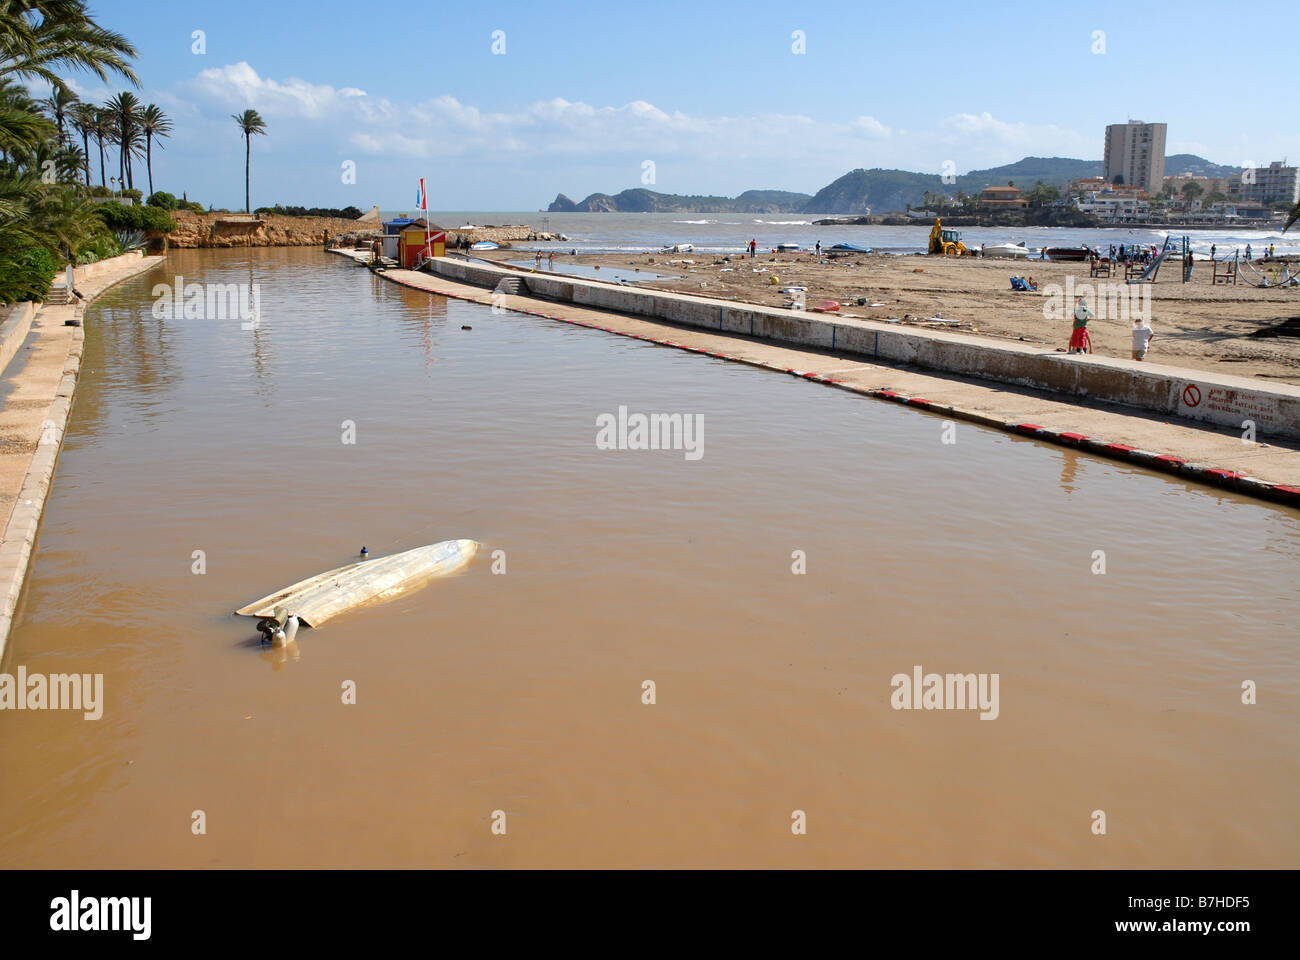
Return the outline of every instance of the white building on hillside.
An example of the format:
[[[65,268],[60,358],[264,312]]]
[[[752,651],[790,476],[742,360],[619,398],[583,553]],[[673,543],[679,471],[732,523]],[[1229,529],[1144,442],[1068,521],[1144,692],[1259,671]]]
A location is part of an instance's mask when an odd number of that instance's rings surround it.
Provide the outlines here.
[[[1267,167],[1247,168],[1240,177],[1241,186],[1240,195],[1242,200],[1268,204],[1278,201],[1294,204],[1300,201],[1300,177],[1296,166],[1285,166],[1285,161],[1274,161]]]

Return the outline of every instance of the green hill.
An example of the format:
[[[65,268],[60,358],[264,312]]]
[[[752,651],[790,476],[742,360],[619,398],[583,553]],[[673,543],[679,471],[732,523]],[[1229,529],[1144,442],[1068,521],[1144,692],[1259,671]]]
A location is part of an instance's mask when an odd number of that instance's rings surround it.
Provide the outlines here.
[[[1011,164],[969,172],[956,177],[953,183],[944,184],[939,175],[892,169],[854,169],[812,195],[778,190],[750,190],[734,198],[714,196],[689,196],[659,193],[643,189],[630,189],[614,195],[596,193],[577,203],[560,193],[547,209],[551,212],[781,213],[856,214],[895,212],[923,204],[925,192],[949,195],[960,191],[975,195],[986,187],[1012,183],[1027,190],[1040,180],[1047,186],[1060,186],[1073,179],[1103,175],[1103,161],[1056,157],[1026,157]],[[1166,175],[1186,173],[1220,178],[1238,172],[1239,168],[1211,162],[1195,155],[1182,154],[1166,157]]]
[[[1016,185],[1027,189],[1040,180],[1047,186],[1060,186],[1072,179],[1101,176],[1104,170],[1103,161],[1055,157],[1027,157],[1014,163],[984,170],[974,170],[957,177],[956,183],[949,188],[950,192],[957,189],[970,193],[975,193],[989,186],[1005,185],[1012,180]]]
[[[922,195],[928,191],[938,192],[946,189],[937,175],[877,168],[852,170],[820,190],[803,206],[800,212],[809,213],[863,214],[875,211],[902,210],[909,204],[918,205],[922,202]]]
[[[580,202],[574,202],[562,193],[548,207],[549,212],[754,213],[772,213],[797,211],[810,198],[807,194],[773,190],[751,190],[734,197],[663,194],[638,188],[623,191],[615,195],[593,193]]]

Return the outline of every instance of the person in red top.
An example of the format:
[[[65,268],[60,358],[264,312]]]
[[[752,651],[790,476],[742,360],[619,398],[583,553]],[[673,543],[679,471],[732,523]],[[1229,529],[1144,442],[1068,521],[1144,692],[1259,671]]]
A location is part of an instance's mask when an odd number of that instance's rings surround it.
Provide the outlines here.
[[[1092,353],[1090,340],[1087,330],[1087,323],[1094,316],[1084,301],[1081,297],[1074,311],[1074,317],[1072,333],[1068,349],[1068,353]]]
[[[752,239],[749,243],[749,253],[751,258],[754,258],[756,255],[756,239]]]

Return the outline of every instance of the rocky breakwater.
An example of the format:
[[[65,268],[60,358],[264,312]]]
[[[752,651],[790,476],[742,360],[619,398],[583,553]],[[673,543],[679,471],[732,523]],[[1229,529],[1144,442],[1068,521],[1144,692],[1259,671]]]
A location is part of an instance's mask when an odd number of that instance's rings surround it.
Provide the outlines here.
[[[513,241],[538,241],[559,240],[558,234],[535,231],[530,225],[505,225],[499,226],[488,225],[484,226],[446,228],[448,246],[453,249],[463,238],[470,244],[482,241],[490,241],[500,243],[507,243]]]
[[[322,246],[327,238],[336,238],[359,229],[373,229],[373,224],[355,220],[318,217],[293,217],[270,214],[254,215],[219,213],[198,214],[178,211],[171,214],[178,227],[165,236],[169,246],[187,248],[253,246]]]

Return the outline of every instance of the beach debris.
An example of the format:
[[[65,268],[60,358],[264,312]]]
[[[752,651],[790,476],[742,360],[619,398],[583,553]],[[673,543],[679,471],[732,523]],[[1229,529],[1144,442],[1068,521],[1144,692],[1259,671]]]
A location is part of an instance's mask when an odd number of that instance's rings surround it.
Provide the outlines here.
[[[463,330],[471,330],[473,329],[471,325],[462,325],[461,328]]]
[[[915,268],[911,271],[914,273],[920,273],[924,272],[924,268]]]

